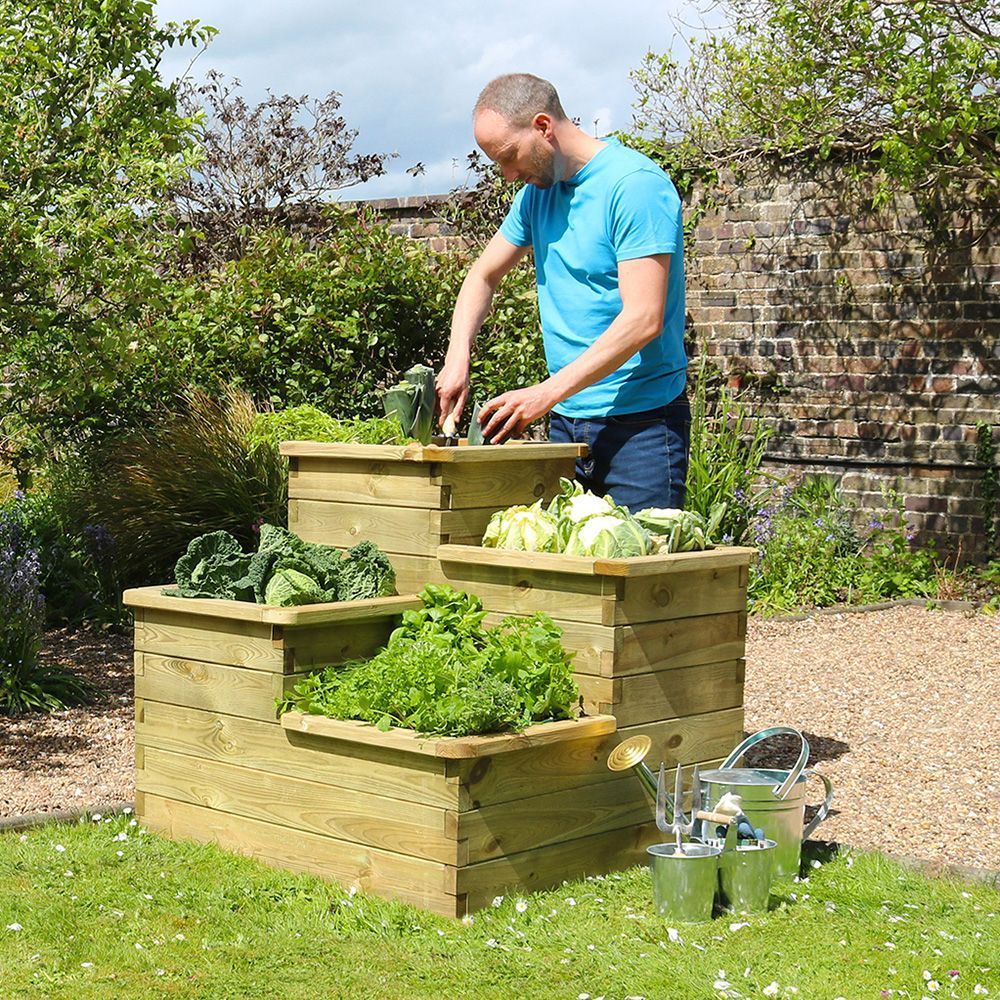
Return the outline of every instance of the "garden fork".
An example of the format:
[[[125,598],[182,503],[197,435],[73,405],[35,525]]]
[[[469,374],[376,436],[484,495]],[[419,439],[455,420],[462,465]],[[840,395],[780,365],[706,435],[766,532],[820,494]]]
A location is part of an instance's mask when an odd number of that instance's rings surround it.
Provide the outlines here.
[[[656,806],[656,822],[659,829],[664,832],[670,831],[674,833],[678,851],[682,852],[682,836],[690,836],[694,829],[701,804],[701,792],[697,765],[695,765],[693,776],[691,810],[691,819],[687,820],[682,808],[682,769],[679,762],[677,766],[674,787],[674,795],[671,800],[666,791],[665,764],[661,762],[657,785]],[[672,820],[669,824],[666,819],[666,806],[669,799],[671,807]]]

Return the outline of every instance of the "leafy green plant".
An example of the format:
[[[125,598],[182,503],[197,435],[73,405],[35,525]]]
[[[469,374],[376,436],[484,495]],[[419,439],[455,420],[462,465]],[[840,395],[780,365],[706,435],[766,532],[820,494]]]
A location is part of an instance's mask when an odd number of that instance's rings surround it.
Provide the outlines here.
[[[275,411],[260,412],[254,417],[248,438],[252,448],[267,447],[277,450],[281,442],[289,440],[394,445],[404,444],[411,440],[403,432],[398,420],[391,417],[351,418],[334,418],[313,405],[303,405]]]
[[[14,713],[57,710],[87,699],[90,690],[81,680],[68,671],[43,665],[38,658],[45,615],[41,584],[41,565],[38,553],[30,544],[21,497],[0,508],[0,711]]]
[[[980,421],[977,425],[976,460],[982,471],[980,476],[981,490],[981,504],[986,556],[991,559],[997,555],[998,525],[1000,518],[1000,471],[996,463],[992,425]]]
[[[403,621],[384,648],[371,659],[323,669],[300,681],[278,705],[279,712],[297,711],[372,722],[385,731],[395,725],[430,735],[453,736],[521,729],[535,720],[566,718],[578,693],[571,676],[570,655],[560,645],[561,630],[545,615],[505,618],[497,628],[487,629],[481,624],[485,615],[480,599],[444,586],[427,586],[421,594],[424,608],[404,613]]]
[[[753,540],[759,551],[758,561],[752,566],[747,595],[753,609],[767,614],[807,607],[821,607],[841,603],[868,603],[888,599],[931,596],[937,592],[942,571],[932,550],[911,547],[913,536],[906,524],[900,498],[891,492],[886,495],[887,514],[869,516],[863,528],[857,527],[861,513],[843,501],[835,480],[827,477],[806,477],[794,487],[785,487],[779,501],[761,508],[753,524]]]
[[[714,371],[704,354],[693,364],[690,446],[686,491],[685,508],[698,513],[716,528],[712,539],[738,545],[748,540],[755,512],[762,507],[766,507],[778,484],[774,477],[765,473],[762,466],[771,432],[762,419],[754,414],[748,402],[713,377]]]

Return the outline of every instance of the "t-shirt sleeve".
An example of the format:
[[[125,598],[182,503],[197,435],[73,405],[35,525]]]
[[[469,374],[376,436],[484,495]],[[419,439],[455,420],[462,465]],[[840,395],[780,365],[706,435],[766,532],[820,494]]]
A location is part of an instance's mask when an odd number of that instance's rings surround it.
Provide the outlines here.
[[[682,206],[674,185],[666,175],[658,170],[638,170],[623,177],[617,184],[612,194],[610,206],[609,235],[618,262],[656,254],[677,252],[682,248],[683,235]]]
[[[528,200],[530,188],[526,184],[516,194],[499,230],[502,236],[515,246],[532,246],[532,236]]]

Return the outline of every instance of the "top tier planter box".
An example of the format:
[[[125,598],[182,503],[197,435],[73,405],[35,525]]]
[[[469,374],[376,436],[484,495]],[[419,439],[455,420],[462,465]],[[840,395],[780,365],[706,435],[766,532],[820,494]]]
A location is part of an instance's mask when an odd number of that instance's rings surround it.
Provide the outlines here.
[[[384,446],[283,441],[280,451],[289,458],[289,528],[305,540],[346,547],[368,538],[397,559],[393,559],[400,591],[418,590],[431,579],[430,569],[439,545],[451,543],[479,544],[492,513],[513,504],[530,504],[558,493],[560,477],[573,478],[576,459],[586,453],[586,446],[573,444],[515,443],[499,446]]]

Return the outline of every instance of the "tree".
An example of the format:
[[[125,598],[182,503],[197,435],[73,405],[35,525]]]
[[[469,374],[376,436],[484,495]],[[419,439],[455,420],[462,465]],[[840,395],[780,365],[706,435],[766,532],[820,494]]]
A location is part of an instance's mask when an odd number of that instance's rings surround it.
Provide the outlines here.
[[[191,120],[177,110],[175,89],[159,80],[159,64],[166,46],[206,44],[215,31],[194,21],[158,26],[149,0],[0,0],[0,366],[0,442],[16,453],[24,448],[25,419],[61,408],[61,418],[48,426],[57,440],[62,432],[79,436],[105,419],[101,390],[126,354],[121,332],[149,298],[158,267],[176,238],[172,226],[155,224],[165,189],[195,162]],[[51,437],[35,444],[57,445]]]
[[[943,192],[961,192],[983,202],[995,199],[1000,190],[1000,12],[994,0],[726,0],[720,5],[728,14],[728,26],[691,45],[691,59],[683,65],[671,55],[649,54],[633,76],[638,92],[638,129],[656,144],[676,143],[669,156],[681,166],[749,171],[776,157],[840,158],[855,176],[872,179],[875,204],[882,204],[901,188],[927,200]]]
[[[333,91],[322,99],[272,95],[252,108],[238,92],[239,80],[229,82],[213,70],[202,85],[182,91],[182,106],[190,116],[199,116],[198,137],[203,156],[198,165],[175,184],[170,196],[177,216],[188,221],[199,231],[189,261],[200,267],[241,258],[254,231],[290,221],[299,210],[319,207],[331,193],[385,173],[385,163],[393,154],[352,152],[358,134],[339,113],[341,95]],[[316,212],[312,221],[319,225],[322,216]]]

